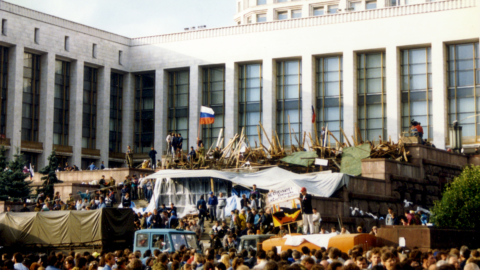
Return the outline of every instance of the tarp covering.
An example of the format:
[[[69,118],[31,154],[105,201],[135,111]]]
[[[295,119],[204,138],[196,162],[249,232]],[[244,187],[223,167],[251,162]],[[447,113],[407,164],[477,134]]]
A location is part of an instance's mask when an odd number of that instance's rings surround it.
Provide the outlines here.
[[[207,195],[212,189],[212,178],[213,180],[213,189],[217,195],[221,192],[227,197],[228,191],[229,181],[208,176],[209,177],[194,175],[188,178],[172,178],[168,177],[160,178],[162,177],[156,178],[155,186],[154,186],[152,198],[147,208],[140,212],[151,212],[161,204],[165,204],[168,208],[172,202],[177,208],[178,214],[183,212],[185,207],[189,205],[195,205],[202,195],[207,200]],[[169,170],[174,172],[179,170]]]
[[[370,144],[366,143],[353,147],[344,148],[343,151],[341,163],[341,168],[340,172],[350,175],[355,176],[361,175],[362,171],[361,166],[361,160],[370,157],[371,148]]]
[[[320,247],[328,248],[329,239],[337,235],[336,233],[332,233],[330,234],[324,234],[302,235],[294,235],[296,236],[288,235],[286,235],[282,238],[286,238],[285,245],[295,246],[299,246],[304,242],[306,241],[314,244]]]
[[[133,212],[129,209],[99,209],[101,210],[77,211],[65,211],[31,212],[25,213],[9,212],[0,214],[0,245],[8,246],[17,245],[31,245],[35,244],[50,245],[56,245],[83,244],[102,241],[132,238],[134,233],[134,219]]]
[[[162,193],[161,186],[164,178],[168,182],[172,179],[182,179],[184,186],[188,183],[191,185],[199,179],[222,179],[230,181],[236,184],[250,187],[256,184],[258,188],[270,191],[284,189],[290,187],[294,187],[299,193],[300,187],[306,187],[308,192],[314,196],[325,197],[330,197],[336,191],[343,186],[348,184],[349,177],[345,174],[339,173],[323,174],[319,173],[307,174],[298,174],[276,167],[252,173],[243,173],[229,172],[214,170],[162,170],[146,178],[157,179],[152,199],[146,211],[151,212],[156,206]],[[195,201],[184,205],[197,203]],[[164,200],[160,200],[164,203],[168,203]],[[214,190],[217,194],[217,189]]]
[[[298,152],[295,152],[281,159],[279,159],[283,162],[295,165],[303,166],[304,167],[308,167],[312,165],[317,157],[318,157],[317,153],[314,151],[302,151]]]

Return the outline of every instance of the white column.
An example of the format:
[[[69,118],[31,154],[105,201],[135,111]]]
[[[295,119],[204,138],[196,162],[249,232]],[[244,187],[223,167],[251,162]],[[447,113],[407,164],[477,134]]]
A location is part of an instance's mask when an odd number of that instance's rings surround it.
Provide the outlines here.
[[[82,136],[83,103],[83,85],[84,67],[84,63],[83,59],[78,59],[71,63],[70,84],[70,104],[69,115],[70,113],[69,122],[69,143],[72,147],[73,153],[72,159],[69,161],[71,166],[75,165],[81,167]]]
[[[356,80],[357,82],[356,63],[356,54],[352,50],[348,51],[344,51],[343,58],[343,106],[344,114],[343,118],[344,120],[343,129],[348,138],[349,142],[353,144],[351,137],[354,134],[355,124],[357,121],[357,87]]]
[[[233,62],[227,62],[225,65],[225,102],[224,109],[225,113],[224,118],[224,145],[226,145],[230,139],[234,137],[235,134],[239,132],[238,129],[238,115],[239,111],[238,102],[238,65]]]
[[[307,3],[306,3],[302,5],[302,17],[309,17],[310,15],[310,5]]]
[[[445,74],[446,68],[446,51],[445,46],[442,41],[433,42],[431,51],[432,57],[432,105],[433,127],[433,142],[438,149],[445,149],[448,126],[447,118],[446,87],[446,78]]]
[[[401,107],[400,105],[401,101],[400,90],[399,69],[400,53],[398,48],[394,46],[386,47],[386,110],[387,134],[391,137],[393,141],[397,141],[401,134]],[[384,140],[388,140],[390,138],[383,138]]]
[[[314,61],[314,57],[311,55],[304,55],[302,58],[302,131],[300,135],[303,141],[303,133],[306,132],[305,140],[312,146],[309,137],[309,132],[315,139],[314,131],[314,127],[312,121],[312,106],[316,107],[315,100],[315,93],[314,72],[315,68]],[[306,149],[309,150],[306,142],[303,142]]]
[[[55,80],[55,53],[48,53],[41,56],[40,93],[39,120],[39,142],[43,142],[43,153],[39,155],[38,164],[38,169],[42,168],[48,164],[48,156],[52,153],[53,139],[54,94]]]
[[[165,71],[162,69],[157,69],[155,73],[155,125],[154,134],[155,138],[154,142],[154,146],[157,152],[157,159],[161,159],[163,152],[167,150],[166,141],[167,132],[168,106],[168,79],[166,79]]]
[[[202,98],[201,85],[200,81],[201,77],[199,73],[200,73],[200,69],[198,65],[191,65],[190,68],[190,75],[189,112],[189,127],[188,150],[192,145],[195,148],[198,135],[199,123],[200,109]]]
[[[121,148],[123,153],[126,153],[127,149],[127,146],[131,146],[132,149],[134,149],[133,145],[134,127],[134,106],[135,102],[134,98],[135,84],[135,76],[130,73],[124,75],[124,86],[122,96],[123,97],[122,104],[122,144]]]
[[[23,69],[24,47],[19,45],[9,48],[8,71],[7,116],[6,137],[10,139],[11,148],[8,154],[8,158],[11,159],[16,152],[15,148],[18,147],[20,151],[21,143],[21,127],[22,111],[23,89]]]
[[[99,149],[101,158],[97,163],[98,167],[103,160],[108,167],[109,153],[109,144],[110,102],[110,92],[111,68],[107,66],[99,69],[98,83],[97,92],[97,106],[96,137],[96,149]]]
[[[263,59],[262,68],[263,90],[262,96],[263,102],[263,107],[262,124],[266,133],[267,133],[270,140],[272,140],[272,130],[276,129],[276,97],[275,93],[276,85],[276,74],[275,76],[276,69],[273,58],[267,58]],[[262,137],[262,142],[267,149],[269,145],[264,133]]]

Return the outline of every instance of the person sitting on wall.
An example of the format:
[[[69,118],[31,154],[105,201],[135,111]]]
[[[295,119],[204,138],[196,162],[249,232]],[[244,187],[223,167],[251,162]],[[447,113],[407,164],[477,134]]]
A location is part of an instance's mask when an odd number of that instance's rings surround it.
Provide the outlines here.
[[[131,206],[131,199],[129,195],[129,193],[124,193],[126,194],[122,197],[122,201],[121,203],[124,209],[125,208],[130,208]]]

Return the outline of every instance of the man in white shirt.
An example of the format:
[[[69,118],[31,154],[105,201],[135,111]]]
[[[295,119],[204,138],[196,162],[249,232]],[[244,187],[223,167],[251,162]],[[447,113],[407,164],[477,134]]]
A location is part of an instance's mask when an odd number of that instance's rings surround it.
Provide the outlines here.
[[[314,234],[318,234],[319,232],[319,230],[321,219],[320,213],[315,209],[317,208],[312,208],[313,215],[312,213],[313,225],[314,230],[313,232]]]
[[[342,225],[340,234],[342,235],[346,234],[350,234],[351,233],[347,230],[346,229],[344,225],[343,227]]]
[[[261,250],[257,252],[257,260],[258,264],[254,267],[252,268],[255,270],[263,270],[265,267],[267,263],[266,256],[266,252],[263,250]]]
[[[171,154],[172,143],[171,145],[172,141],[172,137],[170,133],[168,133],[166,138],[167,146],[167,156],[170,152]]]
[[[225,213],[226,201],[226,197],[224,197],[222,192],[220,192],[219,195],[218,199],[217,197],[218,202],[217,209],[217,220],[221,221],[225,220]]]

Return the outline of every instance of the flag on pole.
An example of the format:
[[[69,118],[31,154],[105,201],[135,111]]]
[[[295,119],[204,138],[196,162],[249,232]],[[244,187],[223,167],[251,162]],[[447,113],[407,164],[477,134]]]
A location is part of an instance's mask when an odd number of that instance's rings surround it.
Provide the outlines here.
[[[212,108],[201,106],[200,117],[200,125],[211,124],[213,124],[215,119],[214,112]]]
[[[29,170],[31,177],[34,177],[34,171],[30,162]]]
[[[315,109],[314,108],[312,104],[312,123],[315,123],[316,117]]]

